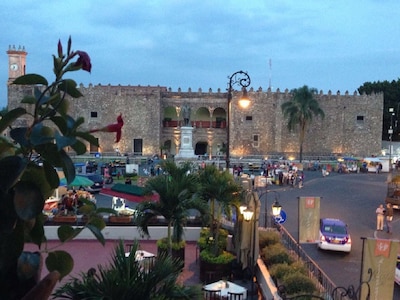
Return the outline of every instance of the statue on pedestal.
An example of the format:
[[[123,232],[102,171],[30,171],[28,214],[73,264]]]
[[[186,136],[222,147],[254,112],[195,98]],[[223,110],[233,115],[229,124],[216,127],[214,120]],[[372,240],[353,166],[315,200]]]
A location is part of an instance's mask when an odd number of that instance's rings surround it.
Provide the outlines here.
[[[190,118],[191,110],[190,106],[186,103],[185,103],[182,108],[182,112],[183,120],[184,121],[183,126],[190,126]]]

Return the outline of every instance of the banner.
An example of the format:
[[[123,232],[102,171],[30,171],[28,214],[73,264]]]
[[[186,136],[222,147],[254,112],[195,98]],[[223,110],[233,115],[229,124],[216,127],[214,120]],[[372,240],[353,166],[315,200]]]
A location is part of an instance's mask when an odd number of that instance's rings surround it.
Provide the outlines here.
[[[317,243],[319,239],[319,233],[320,211],[320,197],[299,197],[299,215],[298,213],[299,221],[299,243]]]
[[[368,285],[369,287],[371,300],[393,299],[394,279],[399,245],[399,241],[395,240],[377,239],[364,239],[363,254],[363,260],[362,275],[361,280],[366,283],[370,277],[369,270],[372,271],[372,276],[368,284],[362,284],[361,295],[360,299],[367,299],[368,291]]]

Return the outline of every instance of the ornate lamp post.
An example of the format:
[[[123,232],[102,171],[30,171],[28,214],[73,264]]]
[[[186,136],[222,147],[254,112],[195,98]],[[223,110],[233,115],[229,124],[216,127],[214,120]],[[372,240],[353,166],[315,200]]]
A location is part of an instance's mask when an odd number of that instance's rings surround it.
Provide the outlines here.
[[[251,287],[251,295],[254,296],[254,286],[255,268],[256,260],[255,253],[257,245],[256,244],[257,239],[256,238],[257,228],[258,228],[257,224],[259,217],[259,201],[256,201],[254,194],[258,196],[257,192],[252,192],[253,205],[246,208],[245,209],[242,205],[240,209],[243,216],[244,220],[249,222],[253,220],[252,244],[251,269],[252,278]],[[272,207],[272,214],[277,217],[281,211],[281,206],[276,200]]]
[[[249,76],[246,72],[242,71],[238,71],[234,73],[229,77],[228,87],[227,100],[228,107],[227,120],[226,126],[227,132],[226,156],[226,168],[229,172],[230,162],[230,130],[231,110],[231,106],[233,86],[237,84],[241,86],[243,91],[243,94],[240,101],[243,103],[242,106],[246,105],[242,102],[247,102],[247,106],[249,105],[250,101],[247,96],[247,92],[246,88],[250,85],[251,80]]]

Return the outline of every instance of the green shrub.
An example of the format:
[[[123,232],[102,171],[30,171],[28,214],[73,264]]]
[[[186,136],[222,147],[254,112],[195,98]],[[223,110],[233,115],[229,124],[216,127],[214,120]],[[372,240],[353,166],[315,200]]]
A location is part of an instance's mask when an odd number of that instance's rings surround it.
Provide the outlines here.
[[[214,254],[210,251],[207,249],[205,249],[200,252],[200,258],[204,261],[209,263],[218,264],[227,264],[232,262],[235,258],[235,257],[233,254],[226,251],[224,251],[218,256],[214,256]]]
[[[282,280],[284,276],[293,272],[293,270],[289,264],[285,263],[280,263],[282,264],[275,264],[270,267],[269,270],[270,275],[276,279],[281,280]]]
[[[214,241],[211,235],[210,231],[208,227],[204,228],[202,228],[200,232],[200,236],[197,242],[200,249],[205,249],[211,247],[214,243]],[[228,231],[224,229],[220,229],[219,232],[219,237],[218,248],[221,249],[225,250],[227,246],[227,237],[229,233]]]
[[[168,246],[167,239],[165,236],[164,238],[157,240],[157,247],[161,249],[168,249]],[[185,247],[186,243],[185,241],[182,241],[178,242],[172,242],[172,249],[177,250],[181,249]]]
[[[298,272],[294,272],[296,273],[289,274],[283,278],[282,282],[286,289],[286,293],[289,295],[300,294],[304,293],[305,294],[311,294],[316,291],[315,283],[310,278],[305,275]]]
[[[291,264],[293,260],[292,259],[289,255],[285,247],[281,244],[275,244],[265,247],[261,250],[260,254],[267,266],[273,265],[275,264],[284,263]]]
[[[260,249],[261,249],[270,245],[279,243],[280,241],[280,236],[278,232],[277,231],[265,230],[260,230],[259,233],[259,243]]]

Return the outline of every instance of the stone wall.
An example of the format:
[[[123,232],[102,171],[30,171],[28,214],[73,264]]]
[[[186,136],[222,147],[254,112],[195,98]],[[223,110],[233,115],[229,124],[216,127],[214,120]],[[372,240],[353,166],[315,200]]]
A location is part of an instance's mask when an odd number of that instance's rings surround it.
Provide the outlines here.
[[[158,86],[114,86],[90,85],[85,88],[82,84],[79,88],[84,97],[70,102],[71,116],[81,116],[85,118],[85,126],[89,129],[103,126],[115,122],[118,115],[122,113],[125,122],[122,139],[118,144],[114,143],[115,135],[97,133],[101,147],[98,151],[105,153],[113,153],[117,147],[121,153],[133,154],[133,139],[143,139],[142,155],[147,156],[160,153],[160,146],[170,145],[166,152],[173,155],[178,152],[180,141],[180,130],[179,123],[183,119],[178,110],[186,102],[192,107],[191,120],[209,122],[226,117],[227,107],[227,96],[226,92],[208,90],[204,92],[200,89],[196,91],[188,90],[187,92],[177,91]],[[363,156],[380,155],[381,145],[383,114],[383,94],[371,95],[343,94],[329,92],[325,95],[322,91],[316,96],[326,115],[324,121],[315,117],[307,132],[303,152],[305,156],[337,154]],[[274,92],[270,90],[265,91],[250,89],[249,96],[252,102],[247,111],[238,107],[239,92],[233,92],[230,143],[232,157],[251,156],[265,156],[273,154],[286,154],[298,159],[298,132],[289,132],[282,114],[281,105],[292,98],[287,89],[283,93],[279,89]],[[226,142],[227,133],[225,127],[217,128],[207,126],[194,128],[193,139],[194,149],[198,143],[207,144],[206,153],[216,155],[219,147]],[[10,85],[8,92],[9,108],[16,107],[24,93],[31,93],[31,89]],[[166,127],[162,123],[166,116],[177,122],[178,126]]]

